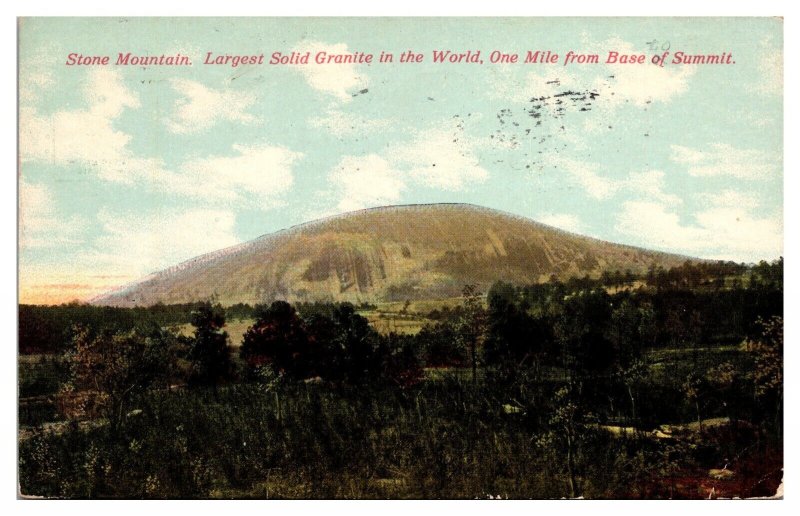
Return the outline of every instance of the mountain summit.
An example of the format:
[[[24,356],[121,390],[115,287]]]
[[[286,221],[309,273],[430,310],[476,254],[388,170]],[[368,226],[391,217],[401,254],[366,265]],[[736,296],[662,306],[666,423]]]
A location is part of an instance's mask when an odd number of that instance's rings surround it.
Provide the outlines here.
[[[394,206],[355,211],[299,225],[232,247],[197,257],[92,300],[94,304],[124,306],[181,303],[214,298],[223,304],[267,302],[277,298],[292,301],[379,301],[457,297],[465,284],[474,283],[484,290],[496,280],[525,284],[547,281],[553,275],[563,278],[588,275],[596,276],[605,271],[643,271],[653,264],[669,267],[685,262],[685,257],[611,243],[566,232],[523,217],[468,204],[431,204]]]

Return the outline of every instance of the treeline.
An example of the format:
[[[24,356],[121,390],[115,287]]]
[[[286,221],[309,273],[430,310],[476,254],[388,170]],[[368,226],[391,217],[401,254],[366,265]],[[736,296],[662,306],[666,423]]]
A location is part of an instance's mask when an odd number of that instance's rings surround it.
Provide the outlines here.
[[[602,302],[618,306],[626,300],[638,307],[648,307],[654,311],[656,337],[644,344],[658,346],[685,346],[697,342],[712,343],[737,343],[755,330],[756,318],[782,314],[783,258],[770,263],[764,262],[750,266],[728,262],[691,262],[669,269],[652,266],[646,274],[638,276],[628,271],[606,272],[598,278],[572,278],[562,281],[554,277],[549,282],[513,288],[511,294],[508,286],[494,286],[492,292],[501,292],[522,310],[540,318],[559,311],[558,307],[566,298],[579,292],[596,291],[617,292],[602,298]],[[63,353],[72,338],[75,325],[81,325],[97,333],[108,331],[130,331],[138,327],[158,326],[164,328],[190,323],[193,312],[203,303],[194,303],[130,308],[102,307],[74,303],[58,306],[19,305],[19,352],[23,354],[38,353]],[[464,362],[465,357],[449,352],[447,341],[453,341],[452,324],[464,319],[463,307],[433,309],[426,318],[444,323],[438,328],[426,328],[423,333],[432,365],[454,365]],[[226,320],[257,318],[260,309],[249,304],[239,303],[223,309]],[[318,310],[318,303],[300,303],[295,306],[298,313],[312,315]],[[376,309],[375,305],[363,303],[357,309]]]
[[[189,335],[150,322],[131,329],[98,330],[86,325],[75,326],[67,355],[72,368],[72,382],[62,394],[63,403],[79,403],[79,409],[62,406],[63,413],[103,407],[118,415],[128,401],[114,397],[117,391],[129,396],[152,386],[216,387],[233,383],[318,382],[339,388],[381,385],[405,389],[421,383],[425,368],[457,369],[475,385],[487,382],[502,392],[512,393],[544,384],[567,385],[587,406],[606,406],[627,398],[626,417],[637,421],[637,398],[652,365],[650,355],[661,348],[680,353],[692,368],[678,367],[671,374],[684,377],[691,369],[713,378],[712,365],[741,369],[741,364],[697,364],[700,349],[761,339],[765,323],[781,318],[782,291],[745,289],[721,291],[714,295],[686,290],[623,290],[610,294],[604,287],[569,291],[560,283],[522,287],[498,282],[490,289],[484,301],[473,285],[465,287],[462,305],[414,335],[380,334],[348,303],[316,303],[299,305],[300,311],[284,300],[254,307],[254,321],[244,334],[237,355],[231,346],[223,307],[209,303],[197,304],[190,315],[193,333]],[[651,421],[670,416],[662,408],[651,411]],[[590,383],[593,387],[584,392],[581,386]],[[530,297],[534,287],[539,295]]]
[[[176,304],[170,305],[158,304],[148,307],[127,308],[71,303],[55,306],[26,305],[20,304],[18,314],[19,352],[23,354],[38,353],[60,353],[66,351],[67,345],[72,339],[75,327],[79,325],[89,329],[93,334],[111,331],[130,331],[136,328],[154,325],[165,327],[187,323],[191,320],[191,313],[202,303]]]

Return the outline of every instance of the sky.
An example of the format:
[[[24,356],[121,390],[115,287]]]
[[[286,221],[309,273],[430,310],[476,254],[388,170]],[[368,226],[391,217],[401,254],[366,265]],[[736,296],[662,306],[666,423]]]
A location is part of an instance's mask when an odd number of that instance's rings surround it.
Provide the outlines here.
[[[87,298],[187,259],[307,221],[352,210],[393,204],[467,202],[517,214],[566,230],[606,240],[698,257],[749,262],[775,259],[783,254],[783,41],[781,20],[767,18],[313,19],[151,19],[23,18],[19,30],[19,282],[21,303],[57,303]],[[271,53],[373,53],[376,61],[382,50],[394,54],[393,63],[268,65]],[[193,66],[114,66],[119,52],[150,56],[189,55]],[[563,58],[555,64],[489,63],[493,50],[511,54],[550,50]],[[669,61],[678,50],[690,55],[730,53],[735,65],[675,65]],[[264,54],[264,65],[203,65],[205,55]],[[480,51],[484,63],[432,63],[433,50]],[[110,55],[109,66],[66,66],[68,54]],[[647,64],[605,64],[611,50],[624,54],[646,54]],[[598,64],[562,64],[568,51],[599,56]],[[399,55],[409,49],[424,55],[423,63],[399,63]],[[648,63],[651,55],[671,52],[664,67]]]

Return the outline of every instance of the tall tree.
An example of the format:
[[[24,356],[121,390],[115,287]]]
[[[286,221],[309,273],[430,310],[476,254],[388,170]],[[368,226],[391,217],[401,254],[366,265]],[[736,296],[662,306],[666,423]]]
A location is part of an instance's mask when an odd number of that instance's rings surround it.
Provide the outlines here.
[[[459,336],[465,348],[469,350],[469,357],[471,364],[473,385],[477,385],[478,353],[478,349],[483,341],[486,323],[486,315],[482,303],[481,294],[477,289],[477,285],[471,284],[465,286],[462,292],[462,301],[463,311],[459,323]]]
[[[269,363],[276,372],[281,372],[295,378],[305,378],[312,373],[312,361],[307,334],[302,321],[293,307],[285,301],[275,301],[270,306],[260,305],[256,307],[256,322],[245,332],[240,353],[251,372]]]
[[[775,315],[765,320],[760,318],[757,323],[761,333],[756,338],[745,342],[746,347],[755,355],[755,369],[753,376],[756,397],[766,406],[773,406],[775,413],[774,417],[775,427],[782,434],[781,418],[783,401],[783,318]]]
[[[213,305],[209,302],[199,304],[192,314],[192,324],[195,328],[194,337],[189,343],[188,358],[191,364],[189,379],[190,385],[216,386],[220,383],[230,379],[233,372],[228,335],[223,329],[225,325],[225,316],[224,311],[220,305]]]

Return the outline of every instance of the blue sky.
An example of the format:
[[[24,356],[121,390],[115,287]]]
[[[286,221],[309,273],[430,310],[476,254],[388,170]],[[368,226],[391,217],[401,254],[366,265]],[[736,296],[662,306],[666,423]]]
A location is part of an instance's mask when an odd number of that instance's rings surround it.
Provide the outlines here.
[[[777,258],[783,253],[782,24],[772,18],[707,19],[193,19],[25,19],[20,26],[20,301],[51,302],[87,297],[189,258],[315,218],[376,205],[437,202],[469,202],[529,217],[565,229],[607,240],[701,257],[752,261]],[[393,52],[394,64],[211,67],[201,64],[206,53],[223,54],[327,53],[379,52]],[[652,55],[648,41],[659,47],[690,54],[733,53],[735,65],[602,65],[607,51]],[[64,65],[69,52],[116,57],[120,51],[143,55],[189,55],[192,67],[84,67]],[[600,65],[489,64],[492,50],[523,55],[530,49],[599,54]],[[480,50],[485,64],[433,64],[431,52]],[[425,54],[424,63],[399,64],[398,56],[407,49]]]

